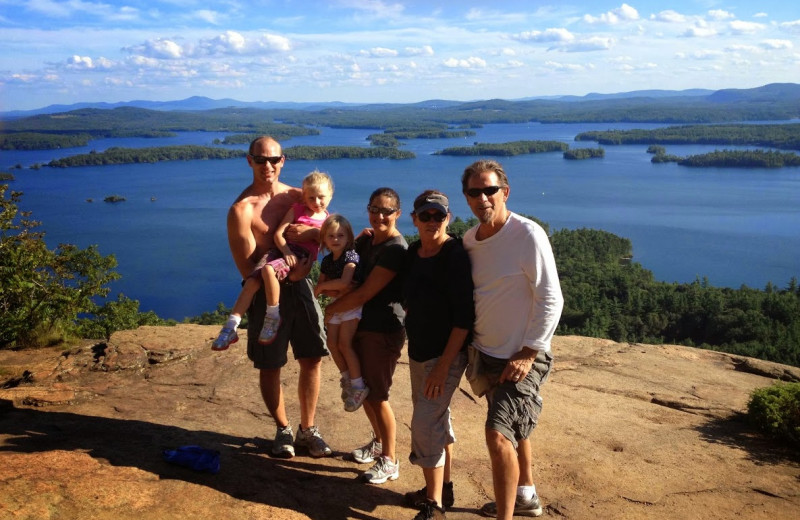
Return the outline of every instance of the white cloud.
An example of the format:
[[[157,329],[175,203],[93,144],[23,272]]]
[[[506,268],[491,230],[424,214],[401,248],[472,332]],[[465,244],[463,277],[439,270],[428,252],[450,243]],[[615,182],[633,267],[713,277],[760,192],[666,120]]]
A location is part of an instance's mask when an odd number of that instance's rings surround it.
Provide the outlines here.
[[[67,67],[74,69],[93,69],[93,62],[91,57],[85,57],[74,55],[67,59]]]
[[[800,34],[800,20],[794,20],[796,21],[780,23],[779,27],[783,30],[790,32]]]
[[[405,55],[410,56],[430,56],[434,55],[434,51],[431,45],[425,45],[421,47],[406,47],[404,50]]]
[[[507,66],[511,68],[520,68],[524,66],[525,65],[522,61],[516,60],[510,60],[508,61],[507,62]]]
[[[177,59],[182,57],[184,53],[182,47],[174,41],[166,39],[160,38],[154,40],[150,40],[136,46],[123,49],[129,52],[150,58],[167,59]]]
[[[727,11],[721,10],[711,10],[707,12],[709,16],[712,20],[716,20],[718,21],[731,19],[735,18],[735,15]]]
[[[548,60],[544,64],[544,66],[553,70],[560,71],[564,71],[571,72],[589,70],[594,69],[594,66],[590,64],[584,64],[562,63]]]
[[[380,58],[391,57],[396,57],[400,53],[396,50],[382,47],[376,47],[368,50],[360,50],[359,54],[366,57],[373,57]]]
[[[240,33],[233,31],[226,31],[226,32],[212,38],[201,40],[198,44],[198,50],[205,54],[212,55],[238,53],[244,52],[246,48],[246,40]]]
[[[793,45],[791,41],[787,40],[772,39],[768,39],[761,42],[761,46],[767,49],[792,49]]]
[[[696,26],[686,29],[682,34],[682,36],[687,37],[708,37],[713,36],[717,34],[717,32],[714,28],[705,26]]]
[[[538,31],[538,30],[519,33],[519,34],[510,36],[515,40],[522,41],[549,42],[567,42],[575,40],[575,36],[566,29],[562,28],[549,28],[544,31]]]
[[[756,47],[751,45],[739,44],[734,44],[725,48],[726,51],[735,52],[759,52],[760,50]]]
[[[695,51],[688,56],[697,60],[713,60],[718,58],[724,56],[724,52],[713,50],[701,50]]]
[[[395,18],[401,16],[405,8],[401,3],[389,3],[378,0],[341,0],[337,3],[343,7],[354,9],[361,12],[364,12],[373,17],[382,18]]]
[[[764,12],[760,12],[753,15],[754,18],[764,18],[768,17],[768,14]]]
[[[687,21],[687,17],[675,11],[671,10],[665,10],[655,14],[651,15],[650,19],[658,22],[673,23],[683,23]]]
[[[487,64],[486,61],[478,57],[470,57],[467,59],[462,59],[450,58],[444,61],[443,64],[445,67],[452,68],[461,68],[466,69],[481,68],[485,68]]]
[[[291,51],[293,47],[291,41],[286,37],[274,34],[268,33],[264,34],[258,39],[257,44],[260,50],[264,50],[282,52],[286,52]]]
[[[220,13],[214,11],[202,9],[194,12],[193,15],[196,18],[207,22],[215,25],[219,25]]]
[[[614,38],[602,37],[593,37],[564,44],[553,48],[566,52],[586,52],[603,50],[607,50],[614,46],[615,42]]]
[[[584,15],[583,20],[590,24],[602,24],[615,25],[623,22],[639,20],[639,14],[637,10],[627,4],[622,4],[620,7],[602,14],[598,18],[591,15]]]
[[[750,22],[735,20],[729,23],[730,28],[734,34],[744,34],[753,33],[765,29],[766,25],[755,22]]]

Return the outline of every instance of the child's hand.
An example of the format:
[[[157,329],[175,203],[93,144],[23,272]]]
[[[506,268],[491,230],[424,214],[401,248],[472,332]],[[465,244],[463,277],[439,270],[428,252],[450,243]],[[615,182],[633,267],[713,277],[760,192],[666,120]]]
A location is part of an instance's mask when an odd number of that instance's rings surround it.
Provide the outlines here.
[[[284,255],[284,260],[289,267],[293,268],[298,262],[297,256],[293,254],[287,254],[289,255]]]

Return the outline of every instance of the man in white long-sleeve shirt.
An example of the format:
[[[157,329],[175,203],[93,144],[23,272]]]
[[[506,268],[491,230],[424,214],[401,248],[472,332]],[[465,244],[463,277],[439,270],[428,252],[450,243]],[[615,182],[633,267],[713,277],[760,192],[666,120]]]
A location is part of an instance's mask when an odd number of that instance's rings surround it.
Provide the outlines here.
[[[496,501],[484,505],[480,512],[485,516],[508,520],[514,515],[539,516],[543,512],[533,481],[530,437],[542,408],[540,388],[549,375],[552,364],[551,341],[563,309],[563,299],[551,246],[544,230],[534,222],[509,211],[506,205],[510,190],[508,179],[501,165],[495,161],[480,160],[466,168],[462,177],[462,188],[467,202],[480,223],[464,235],[463,242],[472,262],[476,319],[472,346],[480,352],[481,361],[493,385],[487,396],[489,404],[486,425],[486,440],[492,466],[493,483]]]

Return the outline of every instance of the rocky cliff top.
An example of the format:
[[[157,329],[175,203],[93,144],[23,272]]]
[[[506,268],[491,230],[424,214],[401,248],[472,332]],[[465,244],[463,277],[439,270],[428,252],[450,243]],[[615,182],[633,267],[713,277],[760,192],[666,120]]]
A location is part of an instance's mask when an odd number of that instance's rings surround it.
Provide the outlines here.
[[[218,327],[183,324],[175,327],[148,327],[116,333],[106,344],[87,343],[70,348],[0,352],[0,518],[61,519],[95,518],[122,519],[411,519],[416,512],[403,506],[403,494],[424,486],[421,470],[408,462],[411,411],[407,358],[403,357],[396,373],[391,402],[397,415],[401,478],[381,486],[365,485],[356,479],[368,466],[349,461],[343,456],[369,439],[369,425],[362,412],[344,413],[339,396],[338,373],[331,359],[323,361],[323,381],[316,422],[335,453],[331,458],[315,459],[300,450],[294,459],[275,459],[267,455],[276,429],[261,400],[255,371],[245,356],[245,338],[223,353],[209,349]],[[580,337],[556,337],[553,346],[556,362],[552,377],[543,389],[544,411],[533,438],[536,484],[548,517],[575,519],[645,519],[702,518],[795,519],[800,515],[800,457],[787,446],[756,433],[742,418],[750,392],[780,379],[800,380],[799,369],[721,353],[676,346],[627,344]],[[454,427],[457,435],[454,475],[456,504],[447,514],[448,519],[476,519],[479,506],[493,498],[490,469],[483,439],[484,401],[473,397],[465,380],[453,400]],[[217,474],[200,473],[162,461],[162,449],[194,444],[221,451],[221,471]],[[299,418],[296,398],[297,364],[291,360],[283,375],[288,412],[295,428]]]

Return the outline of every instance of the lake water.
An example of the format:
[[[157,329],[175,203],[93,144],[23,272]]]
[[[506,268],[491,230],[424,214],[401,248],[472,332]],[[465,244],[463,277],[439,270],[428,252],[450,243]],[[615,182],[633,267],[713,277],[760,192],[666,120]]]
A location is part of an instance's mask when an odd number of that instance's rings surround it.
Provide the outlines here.
[[[605,159],[565,161],[560,152],[500,158],[511,180],[509,207],[514,211],[535,216],[556,229],[596,228],[631,239],[634,247],[634,259],[665,282],[691,282],[703,276],[716,286],[763,288],[770,281],[783,288],[800,270],[800,169],[691,169],[672,164],[652,165],[645,145],[605,146]],[[141,302],[141,311],[153,310],[161,317],[179,319],[214,309],[219,301],[232,306],[239,289],[238,273],[229,255],[224,221],[229,205],[250,181],[252,173],[243,159],[59,169],[15,170],[11,189],[25,192],[20,205],[42,223],[48,244],[71,243],[83,247],[97,243],[102,254],[115,254],[122,279],[112,284],[112,297],[121,292]],[[472,216],[460,191],[460,174],[475,158],[431,155],[434,151],[453,146],[524,139],[561,140],[573,147],[597,147],[596,143],[573,141],[575,135],[586,130],[653,128],[665,125],[619,124],[542,124],[488,125],[467,139],[406,140],[403,147],[416,153],[417,159],[400,161],[371,160],[287,161],[281,179],[295,186],[314,167],[331,174],[337,186],[330,209],[348,216],[358,230],[367,225],[365,208],[369,194],[379,186],[395,187],[407,209],[418,192],[431,187],[450,194],[453,214],[465,218]],[[0,152],[0,170],[7,171],[17,163],[25,167],[57,158],[115,146],[144,147],[180,144],[209,144],[227,134],[194,132],[164,139],[109,139],[93,141],[87,147],[52,151]],[[321,135],[285,140],[284,147],[306,144],[366,146],[367,130],[321,128]],[[669,154],[684,155],[708,152],[720,146],[667,146]],[[407,210],[400,220],[401,232],[414,233]],[[103,203],[104,196],[119,194],[128,200],[117,204]]]

